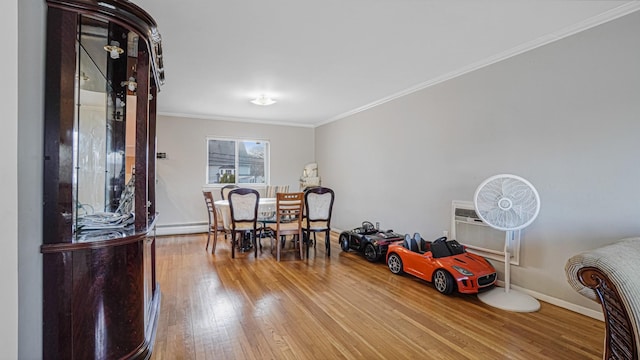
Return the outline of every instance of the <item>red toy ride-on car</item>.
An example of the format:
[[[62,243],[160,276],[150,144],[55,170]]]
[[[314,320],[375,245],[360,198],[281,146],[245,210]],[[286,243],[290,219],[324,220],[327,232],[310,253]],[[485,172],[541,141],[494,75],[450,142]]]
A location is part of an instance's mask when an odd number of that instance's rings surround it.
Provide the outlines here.
[[[387,252],[387,263],[391,272],[395,274],[407,273],[434,284],[437,291],[444,294],[450,294],[456,290],[460,293],[473,294],[494,286],[497,278],[495,269],[488,260],[481,256],[467,252],[464,246],[453,240],[447,241],[446,237],[438,238],[432,242],[423,240],[417,232],[412,239],[407,233],[403,241],[398,241],[390,245]]]

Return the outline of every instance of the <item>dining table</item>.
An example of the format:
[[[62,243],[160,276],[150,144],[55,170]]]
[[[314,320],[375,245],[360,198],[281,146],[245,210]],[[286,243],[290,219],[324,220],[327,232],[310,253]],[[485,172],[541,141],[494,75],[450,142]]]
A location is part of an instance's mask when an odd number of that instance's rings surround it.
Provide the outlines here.
[[[264,198],[260,197],[258,205],[258,222],[262,223],[275,222],[276,204],[276,198]],[[219,208],[223,219],[224,228],[230,231],[231,227],[231,219],[229,201],[227,200],[218,200],[214,202],[214,203],[217,208]]]
[[[272,231],[267,226],[268,223],[275,223],[276,219],[276,205],[277,203],[276,198],[259,198],[258,209],[258,222],[260,224],[258,237],[261,238],[267,236],[273,236]],[[232,226],[231,221],[230,206],[228,200],[218,200],[213,203],[219,209],[223,220],[223,225],[226,230],[231,230]],[[244,238],[238,243],[239,250],[246,251],[252,247],[251,242]],[[263,248],[261,244],[259,248]]]

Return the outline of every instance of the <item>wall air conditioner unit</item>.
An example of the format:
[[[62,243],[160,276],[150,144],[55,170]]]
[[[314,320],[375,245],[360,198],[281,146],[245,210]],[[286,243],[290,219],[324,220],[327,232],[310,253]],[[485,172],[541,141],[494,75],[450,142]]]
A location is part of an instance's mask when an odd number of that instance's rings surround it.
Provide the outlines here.
[[[454,200],[452,202],[450,238],[455,239],[460,243],[466,246],[469,251],[493,260],[504,262],[505,250],[505,233],[491,227],[483,222],[476,213],[473,202]],[[510,254],[510,263],[514,265],[519,265],[520,253],[520,231],[516,230],[508,245]]]

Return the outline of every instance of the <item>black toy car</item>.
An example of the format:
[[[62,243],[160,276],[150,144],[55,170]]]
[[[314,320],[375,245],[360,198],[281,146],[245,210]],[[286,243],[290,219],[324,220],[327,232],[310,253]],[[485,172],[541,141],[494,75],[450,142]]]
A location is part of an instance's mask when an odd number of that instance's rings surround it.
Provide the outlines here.
[[[404,239],[404,235],[397,234],[390,230],[383,231],[375,228],[373,224],[368,221],[363,221],[362,226],[351,230],[342,232],[339,237],[339,242],[343,251],[356,250],[363,254],[368,261],[375,262],[382,258],[385,258],[388,246],[393,242]]]

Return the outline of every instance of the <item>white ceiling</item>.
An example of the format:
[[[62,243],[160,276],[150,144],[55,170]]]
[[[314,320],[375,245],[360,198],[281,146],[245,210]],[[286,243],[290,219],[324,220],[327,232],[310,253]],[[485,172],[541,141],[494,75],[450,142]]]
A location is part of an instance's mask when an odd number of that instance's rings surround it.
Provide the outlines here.
[[[158,104],[158,113],[191,117],[264,122],[305,126],[316,126],[345,116],[571,34],[639,9],[639,1],[551,0],[244,0],[133,0],[155,18],[162,36],[166,83],[161,89]],[[248,100],[262,93],[272,96],[278,103],[268,107],[252,105]]]

